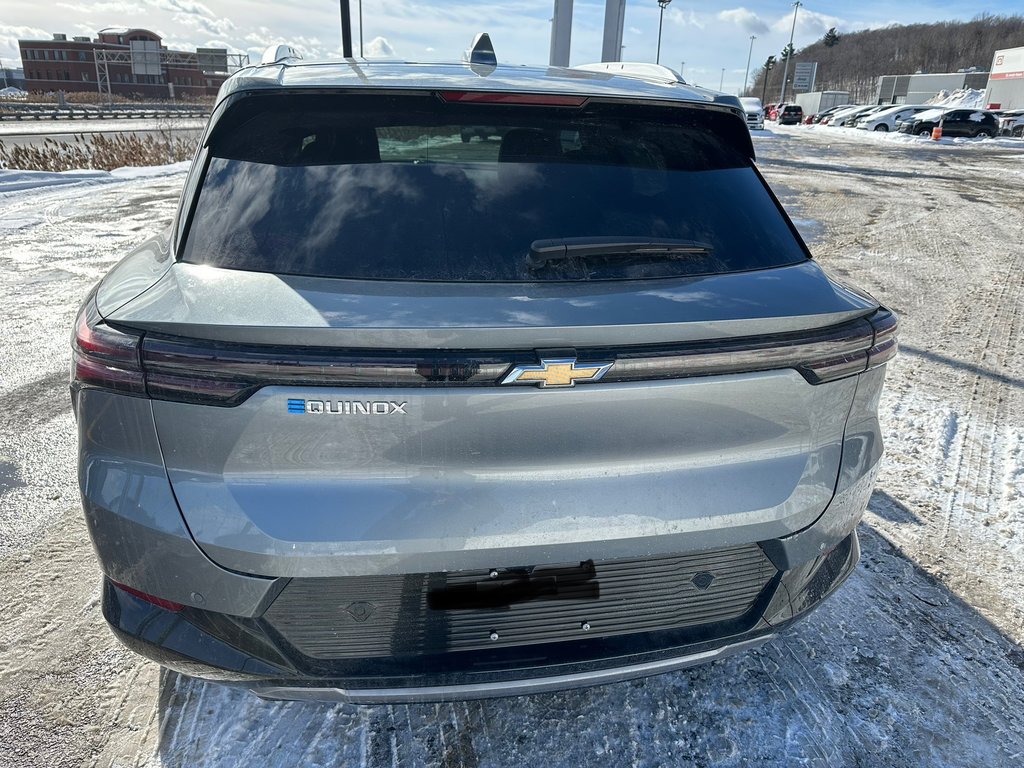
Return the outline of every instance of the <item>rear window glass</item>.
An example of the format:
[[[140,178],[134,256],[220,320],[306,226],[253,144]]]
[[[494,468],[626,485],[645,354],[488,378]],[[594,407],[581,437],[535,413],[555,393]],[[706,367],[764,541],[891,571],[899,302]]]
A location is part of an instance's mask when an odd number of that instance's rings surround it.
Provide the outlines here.
[[[751,270],[794,263],[807,257],[734,136],[745,124],[728,115],[682,108],[593,102],[579,108],[446,102],[435,94],[413,95],[255,96],[243,98],[220,120],[209,140],[209,158],[183,252],[185,262],[283,274],[363,279],[528,282],[560,280],[640,279]]]

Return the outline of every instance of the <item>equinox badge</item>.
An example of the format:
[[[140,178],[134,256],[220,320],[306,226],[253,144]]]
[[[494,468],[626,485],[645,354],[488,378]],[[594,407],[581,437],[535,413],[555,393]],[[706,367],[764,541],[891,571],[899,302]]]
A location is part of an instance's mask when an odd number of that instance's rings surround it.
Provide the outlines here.
[[[505,377],[501,380],[501,384],[536,384],[543,388],[550,387],[573,387],[577,381],[596,381],[602,378],[614,363],[577,364],[577,358],[557,358],[555,359],[541,359],[540,365],[521,365],[513,367]]]
[[[288,403],[288,414],[319,414],[376,416],[400,414],[407,415],[407,402],[381,401],[330,401],[295,399],[289,398]]]

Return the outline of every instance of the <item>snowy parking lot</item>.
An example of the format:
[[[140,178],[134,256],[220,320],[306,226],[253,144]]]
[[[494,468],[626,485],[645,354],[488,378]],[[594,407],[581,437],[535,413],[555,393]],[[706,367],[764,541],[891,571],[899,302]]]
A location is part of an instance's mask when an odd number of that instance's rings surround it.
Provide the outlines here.
[[[69,183],[35,188],[13,180],[0,198],[0,294],[5,310],[0,345],[0,577],[6,589],[0,609],[0,766],[482,766],[792,766],[1018,766],[1024,760],[1024,142],[897,140],[798,126],[757,133],[758,164],[831,274],[868,290],[901,315],[901,355],[891,366],[881,410],[888,453],[860,533],[864,552],[857,572],[837,594],[801,624],[757,651],[691,670],[589,690],[465,704],[366,707],[262,702],[246,693],[181,677],[123,650],[105,627],[99,609],[99,574],[81,516],[74,473],[75,429],[67,392],[70,327],[78,304],[89,288],[127,249],[170,220],[184,176],[182,166],[86,176]]]

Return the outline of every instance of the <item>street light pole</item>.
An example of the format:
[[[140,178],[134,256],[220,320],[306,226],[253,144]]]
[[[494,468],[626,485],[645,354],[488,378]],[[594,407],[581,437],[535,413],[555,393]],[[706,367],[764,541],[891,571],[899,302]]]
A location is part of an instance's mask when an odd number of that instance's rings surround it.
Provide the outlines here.
[[[785,92],[786,88],[789,64],[793,54],[793,41],[798,10],[802,5],[801,0],[797,0],[793,3],[794,9],[794,13],[788,50],[789,54],[786,58],[784,73],[782,80],[782,89],[779,100],[780,103],[784,102]]]
[[[726,69],[727,68],[722,68],[721,70],[721,74],[719,91],[721,92],[724,84],[724,77]]]
[[[768,56],[764,65],[764,75],[761,101],[764,105],[766,98],[766,92],[771,71],[775,65],[775,56]]]
[[[656,63],[660,64],[660,52],[663,24],[663,18],[665,9],[667,8],[671,1],[672,0],[658,0],[658,4],[660,9],[659,22],[659,27],[657,44]]]
[[[743,95],[745,95],[747,88],[749,77],[749,72],[752,55],[752,49],[754,41],[758,38],[752,34],[750,37],[750,47],[748,53],[748,60],[746,65],[743,91]]]

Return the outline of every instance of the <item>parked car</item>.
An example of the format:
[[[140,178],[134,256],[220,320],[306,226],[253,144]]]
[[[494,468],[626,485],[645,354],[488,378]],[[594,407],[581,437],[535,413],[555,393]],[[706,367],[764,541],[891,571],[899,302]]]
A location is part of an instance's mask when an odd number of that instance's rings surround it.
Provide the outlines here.
[[[934,128],[941,124],[944,137],[993,137],[998,133],[999,125],[995,116],[986,110],[957,108],[937,108],[919,114],[912,119],[903,122],[899,129],[900,132],[923,136],[930,136]]]
[[[897,130],[898,124],[922,112],[927,111],[930,107],[923,105],[897,105],[866,114],[856,120],[855,127],[860,129],[885,132]]]
[[[865,111],[869,108],[864,105],[856,105],[847,107],[843,109],[839,109],[831,114],[827,120],[823,120],[822,123],[831,127],[835,127],[843,125],[847,117],[859,112]]]
[[[818,125],[828,125],[828,121],[835,115],[846,110],[852,110],[854,105],[855,104],[840,104],[832,107],[815,116],[814,123]]]
[[[812,123],[816,124],[820,124],[824,122],[834,114],[842,110],[850,108],[855,105],[837,105],[812,116]]]
[[[1024,110],[1008,110],[998,117],[999,134],[1017,137],[1024,137]]]
[[[887,362],[896,352],[896,318],[867,295],[833,280],[820,267],[757,170],[744,111],[734,96],[630,74],[499,65],[481,41],[465,63],[303,62],[286,48],[225,80],[171,225],[128,254],[87,295],[74,327],[71,395],[78,426],[78,472],[86,521],[102,569],[102,615],[126,646],[175,670],[251,689],[264,698],[382,702],[460,700],[592,685],[677,669],[757,646],[781,632],[835,591],[858,562],[857,524],[870,497],[882,450],[877,408]],[[501,141],[461,141],[464,126],[493,126]]]
[[[877,113],[886,109],[887,105],[871,105],[857,110],[837,121],[833,120],[831,124],[834,126],[849,128],[854,127],[858,121],[866,117],[870,117]]]
[[[803,111],[801,106],[794,104],[786,104],[781,109],[778,114],[777,120],[780,125],[795,124],[801,123],[803,119]]]
[[[745,112],[747,127],[752,130],[763,130],[765,115],[760,99],[753,97],[741,97],[740,101]]]

